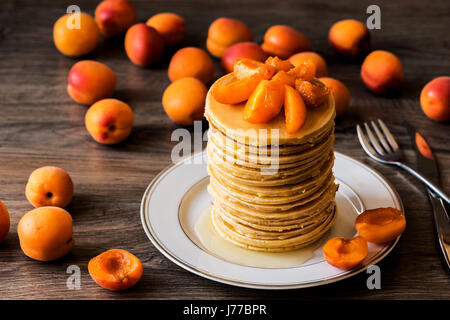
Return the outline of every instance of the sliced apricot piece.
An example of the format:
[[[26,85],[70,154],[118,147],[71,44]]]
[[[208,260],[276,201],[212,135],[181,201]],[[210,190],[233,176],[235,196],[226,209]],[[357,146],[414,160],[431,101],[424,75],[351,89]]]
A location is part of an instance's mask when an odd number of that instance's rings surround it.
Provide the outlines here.
[[[285,85],[285,97],[284,104],[286,124],[286,129],[288,133],[294,133],[302,127],[306,120],[307,111],[306,106],[299,92],[290,86]]]
[[[270,66],[274,67],[276,71],[281,71],[279,70],[286,71],[286,72],[294,68],[294,66],[290,61],[281,59],[276,56],[272,57],[271,55],[265,62],[265,64]]]
[[[358,216],[355,222],[355,226],[360,236],[370,242],[377,243],[384,243],[393,240],[403,232],[406,226],[406,222],[404,214],[400,210],[390,207],[385,208],[380,208],[368,210],[365,211]]]
[[[304,80],[308,81],[312,81],[316,74],[316,68],[315,64],[308,60],[307,60],[302,63],[288,71],[288,74],[294,76],[295,78]]]
[[[316,108],[321,106],[326,100],[329,94],[329,88],[319,81],[315,79],[311,81],[302,80],[298,78],[295,83],[295,87],[300,93],[307,106],[311,108]]]
[[[281,70],[282,71],[278,71],[272,78],[274,80],[278,80],[282,82],[284,84],[293,87],[295,87],[295,80],[296,80],[295,76],[292,75],[285,71]]]
[[[251,77],[245,78],[239,80],[235,80],[228,83],[220,86],[214,87],[212,91],[212,95],[218,103],[229,104],[238,104],[247,100],[258,85],[262,79],[258,76]]]
[[[239,80],[242,79],[254,76],[259,76],[263,79],[270,79],[275,72],[275,68],[258,61],[252,59],[246,58],[240,58],[235,61],[233,68],[233,73],[235,78]]]
[[[119,249],[113,249],[106,251],[95,257],[90,260],[88,266],[88,271],[95,282],[104,288],[115,291],[129,288],[136,284],[140,279],[143,273],[143,267],[141,261],[134,255],[127,251]]]
[[[284,84],[278,80],[262,80],[258,85],[249,98],[245,106],[243,114],[243,119],[251,123],[256,124],[266,123],[278,115],[282,108],[284,101]]]
[[[331,239],[327,241],[323,247],[324,256],[327,262],[332,265],[338,268],[345,269],[349,269],[354,267],[361,263],[366,257],[368,253],[368,248],[367,241],[363,238],[359,236],[349,239],[345,239],[342,237],[336,237]]]

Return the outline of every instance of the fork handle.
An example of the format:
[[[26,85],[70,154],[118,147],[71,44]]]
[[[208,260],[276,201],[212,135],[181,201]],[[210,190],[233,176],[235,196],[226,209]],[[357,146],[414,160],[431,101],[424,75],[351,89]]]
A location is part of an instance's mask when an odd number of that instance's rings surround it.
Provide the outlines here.
[[[395,164],[408,172],[413,175],[424,183],[433,194],[442,199],[449,204],[450,204],[450,199],[448,195],[438,186],[428,179],[413,169],[403,163],[399,162],[395,162]]]

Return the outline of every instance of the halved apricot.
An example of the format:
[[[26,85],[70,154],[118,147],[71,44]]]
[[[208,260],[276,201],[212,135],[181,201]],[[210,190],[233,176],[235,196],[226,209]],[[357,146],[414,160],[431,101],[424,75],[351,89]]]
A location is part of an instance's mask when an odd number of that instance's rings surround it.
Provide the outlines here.
[[[278,115],[282,108],[284,101],[284,96],[285,86],[281,81],[275,80],[262,80],[258,85],[249,98],[244,109],[243,119],[251,123],[256,124],[266,123]]]
[[[270,66],[274,67],[276,71],[281,71],[279,70],[286,71],[286,72],[294,68],[294,66],[290,61],[281,59],[276,56],[272,57],[271,55],[265,62],[265,64]]]
[[[300,79],[296,79],[295,87],[300,93],[307,106],[311,108],[316,108],[321,106],[326,100],[330,92],[328,87],[319,81],[314,79],[312,81],[308,81]]]
[[[306,121],[307,111],[306,106],[301,96],[298,91],[290,86],[285,85],[285,95],[284,104],[286,124],[286,129],[288,133],[294,133],[300,129]]]
[[[293,87],[295,87],[295,83],[296,79],[294,75],[288,73],[288,72],[281,70],[282,71],[278,71],[272,78],[274,80],[278,80],[285,84],[286,85]]]
[[[355,226],[360,236],[370,242],[377,243],[384,243],[393,240],[403,232],[406,226],[406,222],[404,214],[400,210],[390,207],[385,208],[380,208],[368,210],[365,211],[358,216],[355,222]]]
[[[304,62],[295,67],[288,71],[288,74],[293,76],[297,79],[300,79],[308,81],[312,81],[316,74],[316,68],[315,64],[308,60]]]
[[[235,80],[223,85],[219,86],[213,88],[211,93],[215,100],[220,103],[227,104],[238,104],[245,101],[249,99],[250,96],[263,78],[256,76],[252,77],[244,78],[239,80]]]
[[[354,267],[361,263],[366,257],[368,253],[368,248],[367,241],[363,238],[359,236],[349,239],[345,239],[342,237],[336,237],[331,239],[327,241],[323,247],[324,256],[327,262],[332,265],[338,268],[345,269],[349,269]]]
[[[115,291],[129,288],[136,284],[140,279],[143,273],[143,267],[141,261],[134,255],[127,251],[119,249],[113,249],[106,251],[95,257],[90,260],[88,266],[88,271],[95,282],[104,288]]]
[[[259,76],[263,79],[270,79],[275,72],[275,68],[266,64],[252,59],[244,58],[239,58],[234,62],[233,71],[234,77],[239,80],[245,78],[255,76]]]

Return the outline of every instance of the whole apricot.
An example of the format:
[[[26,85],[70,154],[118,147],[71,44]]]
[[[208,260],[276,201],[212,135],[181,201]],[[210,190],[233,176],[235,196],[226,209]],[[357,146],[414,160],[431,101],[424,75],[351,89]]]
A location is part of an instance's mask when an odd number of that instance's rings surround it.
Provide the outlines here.
[[[159,32],[163,38],[166,45],[171,46],[177,45],[184,39],[185,31],[185,22],[183,18],[175,13],[170,13],[166,12],[164,13],[160,13],[153,16],[147,20],[146,25],[151,26]]]
[[[221,17],[212,22],[208,30],[208,36],[206,44],[208,50],[212,55],[216,57],[221,58],[227,49],[234,44],[241,42],[252,41],[253,39],[253,35],[250,29],[242,22],[238,20],[230,18]]]
[[[41,261],[49,261],[58,259],[66,255],[72,249],[74,242],[72,227],[72,217],[67,211],[58,207],[49,206],[38,208],[30,211],[23,216],[20,220],[17,228],[21,248],[25,255],[33,259]]]
[[[444,122],[450,120],[450,77],[446,76],[442,76],[434,79],[425,85],[421,92],[420,99],[421,106],[424,113],[431,119]]]
[[[353,19],[347,19],[336,22],[330,29],[328,37],[330,45],[335,52],[343,56],[354,58],[364,52],[368,51],[370,46],[370,34],[368,29],[365,24]]]
[[[382,50],[377,50],[370,53],[365,59],[361,67],[361,77],[367,88],[375,93],[382,94],[396,90],[401,86],[404,77],[403,66],[399,58],[392,53]]]
[[[330,89],[331,95],[332,93],[335,101],[336,116],[342,115],[347,109],[349,105],[350,99],[350,93],[347,87],[341,81],[328,77],[322,77],[318,79]]]
[[[58,167],[50,166],[44,166],[33,171],[29,176],[25,191],[26,197],[31,204],[35,207],[54,206],[63,208],[67,206],[72,199],[74,188],[72,180],[69,174],[64,170]]]
[[[71,98],[77,102],[83,104],[91,104],[99,100],[110,97],[113,93],[117,82],[117,78],[114,72],[108,67],[102,63],[90,60],[84,60],[73,65],[69,73],[67,91]]]
[[[10,218],[9,213],[6,207],[2,201],[0,201],[0,244],[4,241],[9,231],[10,227]]]
[[[143,23],[139,23],[134,25],[127,30],[125,38],[125,50],[130,60],[135,64],[139,66],[144,67],[159,61],[163,53],[164,47],[164,41],[161,35],[153,28]]]
[[[116,99],[103,99],[93,104],[88,110],[85,116],[85,126],[92,137],[98,142],[104,144],[115,144],[121,142],[127,138],[131,132],[134,120],[134,114],[131,108],[125,103]]]
[[[202,120],[203,118],[207,88],[200,80],[192,77],[187,77],[175,81],[165,89],[162,99],[162,103],[165,111],[170,118],[175,122],[184,125],[192,125],[197,120]]]
[[[327,66],[325,60],[318,54],[314,52],[308,51],[306,52],[302,52],[295,54],[288,59],[294,66],[297,66],[302,64],[306,61],[311,61],[316,67],[316,77],[326,77],[328,74]]]
[[[299,52],[306,51],[311,51],[312,47],[311,43],[308,38],[301,33],[295,29],[291,27],[283,25],[276,25],[269,28],[266,32],[264,36],[264,41],[262,45],[262,49],[268,54],[272,56],[277,56],[282,59],[287,59],[294,54]]]
[[[134,6],[130,1],[126,0],[104,0],[96,7],[95,14],[95,21],[96,21],[101,33],[107,36],[115,36],[124,34],[130,26],[132,26],[136,21],[137,17],[136,10]]]
[[[119,249],[113,249],[106,251],[95,257],[90,260],[88,266],[89,273],[94,281],[103,288],[115,291],[129,288],[136,284],[140,279],[143,273],[143,267],[141,261],[134,255],[127,251]]]
[[[55,46],[62,54],[73,57],[81,56],[89,53],[95,49],[99,41],[99,29],[94,19],[88,13],[79,13],[67,14],[59,18],[54,25],[53,30],[53,38]]]
[[[258,44],[251,42],[241,42],[235,44],[231,46],[227,49],[222,57],[221,61],[221,65],[223,69],[227,72],[232,72],[233,70],[234,62],[239,58],[247,58],[258,61],[262,62],[266,60],[267,55]]]
[[[179,50],[174,54],[169,64],[168,71],[169,79],[173,82],[179,79],[187,77],[194,77],[206,84],[210,83],[214,74],[214,65],[211,58],[209,56],[204,50],[193,47],[187,47]]]

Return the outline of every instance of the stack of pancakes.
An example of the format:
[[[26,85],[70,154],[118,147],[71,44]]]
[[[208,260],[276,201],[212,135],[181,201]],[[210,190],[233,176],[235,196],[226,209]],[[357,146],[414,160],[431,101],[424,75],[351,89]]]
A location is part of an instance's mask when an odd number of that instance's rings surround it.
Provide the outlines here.
[[[206,101],[205,115],[210,125],[208,136],[208,170],[210,177],[209,191],[214,198],[211,217],[213,226],[222,237],[239,246],[258,251],[278,252],[292,250],[306,246],[316,241],[332,226],[336,216],[335,193],[337,189],[332,171],[334,159],[333,151],[334,133],[334,101],[331,95],[326,103],[319,108],[308,111],[306,123],[297,133],[291,135],[285,131],[284,115],[280,115],[268,123],[260,125],[249,124],[242,119],[243,105],[226,105],[218,103],[209,92]],[[228,75],[218,80],[213,86],[219,85],[230,80],[232,76]]]

